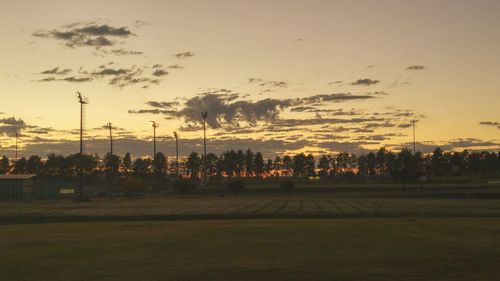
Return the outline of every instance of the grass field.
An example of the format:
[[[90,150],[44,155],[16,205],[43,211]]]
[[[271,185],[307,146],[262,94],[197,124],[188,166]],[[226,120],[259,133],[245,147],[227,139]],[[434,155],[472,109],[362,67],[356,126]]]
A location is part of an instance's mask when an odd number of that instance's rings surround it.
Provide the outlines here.
[[[178,221],[96,222],[1,225],[0,230],[0,280],[53,281],[64,280],[296,280],[498,280],[500,272],[500,220],[495,218],[426,218],[418,219],[388,218],[360,219],[283,219]]]
[[[279,192],[244,192],[238,196],[228,194],[220,198],[216,192],[203,192],[182,196],[171,194],[156,194],[139,197],[93,198],[91,202],[73,202],[69,200],[17,202],[0,202],[0,281],[115,280],[345,280],[441,280],[500,280],[500,200],[498,188],[484,187],[450,186],[417,191],[405,191],[392,187],[365,186],[353,189],[341,187],[330,191],[299,189],[290,196]]]
[[[14,202],[0,202],[0,224],[26,222],[104,221],[127,220],[155,220],[253,218],[337,218],[360,217],[500,217],[500,199],[455,198],[370,197],[354,194],[324,193],[307,193],[309,194],[279,195],[252,195],[220,197],[209,195],[178,197],[180,196],[153,196],[137,198],[95,198],[90,202],[77,203],[70,200],[54,201]]]

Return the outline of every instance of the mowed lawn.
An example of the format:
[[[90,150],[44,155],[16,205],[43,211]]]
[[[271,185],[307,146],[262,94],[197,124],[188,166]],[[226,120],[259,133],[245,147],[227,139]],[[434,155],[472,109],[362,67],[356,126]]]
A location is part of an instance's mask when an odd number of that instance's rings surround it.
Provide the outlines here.
[[[173,221],[93,222],[0,225],[0,280],[12,281],[21,280],[86,280],[302,280],[500,280],[500,219],[496,218],[339,218],[335,219],[272,219]]]

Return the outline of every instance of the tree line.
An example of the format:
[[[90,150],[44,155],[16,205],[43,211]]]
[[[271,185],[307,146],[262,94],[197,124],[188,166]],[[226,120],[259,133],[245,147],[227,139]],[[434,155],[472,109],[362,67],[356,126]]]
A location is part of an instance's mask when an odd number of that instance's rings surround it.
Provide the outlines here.
[[[278,156],[265,159],[261,153],[250,150],[229,150],[219,155],[210,152],[204,157],[195,151],[177,163],[174,159],[169,159],[160,151],[153,157],[140,157],[133,160],[128,152],[124,157],[108,153],[102,158],[97,155],[85,154],[74,154],[67,156],[49,154],[45,160],[36,155],[12,161],[4,155],[0,161],[0,174],[37,174],[48,177],[65,178],[76,178],[80,166],[85,177],[89,178],[115,180],[122,178],[179,177],[197,179],[204,177],[211,182],[215,179],[238,177],[258,178],[275,177],[320,177],[324,178],[335,177],[359,177],[390,178],[401,183],[412,182],[427,176],[439,177],[444,176],[478,175],[483,176],[500,176],[500,153],[481,151],[446,152],[437,147],[432,153],[424,155],[420,152],[413,153],[407,147],[396,153],[383,147],[376,151],[360,155],[344,152],[316,157],[311,154],[300,153],[293,155]]]

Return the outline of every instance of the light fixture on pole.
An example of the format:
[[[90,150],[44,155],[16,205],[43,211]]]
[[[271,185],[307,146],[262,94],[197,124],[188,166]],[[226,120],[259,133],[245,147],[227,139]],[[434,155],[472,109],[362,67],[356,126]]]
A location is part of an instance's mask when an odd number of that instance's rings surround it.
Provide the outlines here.
[[[176,141],[176,175],[178,178],[179,174],[179,153],[178,144],[179,136],[177,132],[174,132],[174,136]]]
[[[154,121],[150,121],[150,123],[153,128],[153,151],[154,149],[153,159],[156,155],[156,128],[160,127],[158,123]]]
[[[413,132],[413,153],[414,157],[416,153],[416,143],[415,130],[415,126],[416,120],[412,120]]]
[[[203,119],[203,123],[204,139],[204,143],[203,162],[203,183],[207,182],[206,181],[206,169],[207,171],[206,162],[206,119],[208,115],[208,113],[207,111],[203,111],[201,114],[201,115]]]
[[[112,157],[113,153],[113,143],[112,130],[113,126],[112,128],[112,124],[113,123],[109,122],[104,126],[109,129],[110,145],[110,154]]]
[[[83,108],[85,104],[88,104],[88,99],[82,96],[80,92],[76,92],[77,96],[77,99],[80,105],[80,144],[79,163],[78,167],[79,181],[79,185],[78,194],[79,200],[83,200],[83,181],[82,176],[83,144]]]

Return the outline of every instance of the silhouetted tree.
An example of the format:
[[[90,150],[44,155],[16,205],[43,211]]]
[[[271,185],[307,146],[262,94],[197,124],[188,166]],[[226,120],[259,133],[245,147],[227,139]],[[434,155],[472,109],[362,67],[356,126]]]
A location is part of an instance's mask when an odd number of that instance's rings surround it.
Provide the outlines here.
[[[328,157],[329,156],[323,155],[319,158],[318,165],[319,170],[320,168],[319,174],[321,177],[325,177],[329,175],[330,165],[330,161]]]
[[[264,171],[264,160],[262,154],[259,152],[258,151],[255,155],[254,160],[254,164],[255,174],[257,177],[261,177]]]
[[[9,158],[4,155],[1,159],[0,162],[0,174],[5,174],[11,171],[10,170]]]
[[[152,159],[148,158],[136,158],[133,162],[133,172],[136,177],[146,177],[151,174]]]
[[[254,174],[254,154],[250,149],[246,149],[248,150],[245,153],[245,173],[248,178]]]
[[[27,173],[27,159],[24,157],[23,157],[19,159],[14,163],[14,167],[13,172],[15,174],[23,174]]]
[[[167,160],[165,155],[161,152],[157,152],[152,162],[153,168],[153,172],[155,176],[164,176],[166,172],[167,168]]]
[[[305,172],[306,161],[306,157],[304,153],[298,153],[300,154],[296,154],[293,158],[293,175],[296,177],[301,177],[305,175],[306,171]]]
[[[265,165],[265,172],[267,176],[271,176],[274,165],[273,164],[273,160],[269,158],[268,158]]]
[[[273,167],[275,177],[276,176],[280,176],[281,170],[283,169],[282,165],[282,161],[280,157],[278,156],[276,156],[274,160]]]
[[[33,155],[29,157],[26,164],[26,172],[30,174],[39,174],[42,172],[43,164],[40,157],[37,155]]]
[[[193,179],[197,179],[200,172],[201,166],[201,159],[197,152],[192,152],[188,157],[186,161],[186,168],[190,178]]]
[[[212,179],[217,170],[217,166],[218,156],[213,153],[207,153],[206,157],[207,173],[210,182],[212,182]]]
[[[112,154],[108,152],[105,156],[104,158],[105,168],[105,175],[107,180],[112,183],[116,182],[117,179],[119,174],[120,160],[119,156]]]
[[[288,176],[291,174],[293,167],[293,162],[292,158],[288,155],[285,155],[283,158],[282,165],[284,174],[287,176]]]
[[[367,157],[367,156],[363,154],[358,157],[358,172],[356,172],[360,175],[366,175],[369,173]]]
[[[404,148],[397,156],[395,168],[393,175],[395,180],[402,183],[403,188],[406,188],[406,183],[417,180],[418,172],[417,174],[418,168],[418,163],[417,159],[408,148]]]
[[[304,168],[305,172],[307,176],[314,176],[316,175],[315,168],[315,159],[313,155],[312,154],[308,154],[305,159]]]
[[[127,152],[123,158],[123,169],[126,177],[128,177],[130,173],[133,169],[132,168],[132,162],[131,157],[129,152]]]

